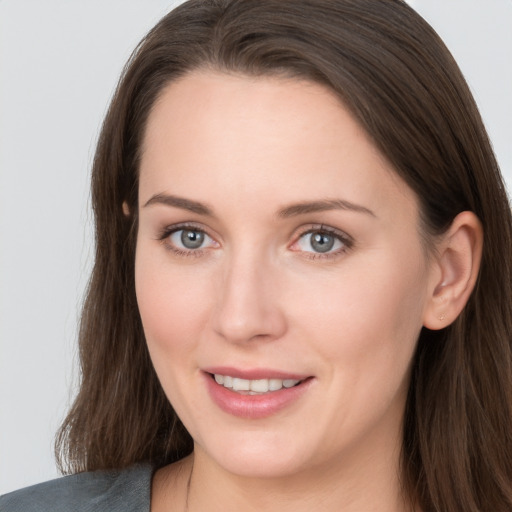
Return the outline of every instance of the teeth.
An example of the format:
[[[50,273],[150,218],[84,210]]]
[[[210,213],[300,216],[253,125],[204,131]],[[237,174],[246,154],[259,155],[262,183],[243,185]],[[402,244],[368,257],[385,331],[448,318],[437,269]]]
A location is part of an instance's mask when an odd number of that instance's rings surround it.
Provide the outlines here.
[[[233,389],[233,391],[249,392],[249,394],[256,394],[277,391],[283,388],[290,388],[298,384],[301,380],[289,379],[264,379],[250,380],[215,374],[214,376],[216,383],[227,388]]]
[[[281,389],[282,385],[282,380],[278,379],[269,379],[269,390],[271,391],[275,391]]]
[[[250,389],[250,385],[251,381],[243,379],[237,378],[233,378],[233,390],[238,391],[249,391]]]
[[[259,380],[254,380],[250,381],[250,389],[251,391],[263,393],[268,392],[269,388],[269,381],[266,379],[263,379]]]

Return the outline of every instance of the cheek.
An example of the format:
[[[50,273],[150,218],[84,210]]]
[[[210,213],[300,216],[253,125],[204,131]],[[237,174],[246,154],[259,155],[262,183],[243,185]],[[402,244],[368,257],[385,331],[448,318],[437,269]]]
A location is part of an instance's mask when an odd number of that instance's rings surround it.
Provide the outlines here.
[[[426,278],[422,256],[405,258],[390,253],[388,258],[379,253],[379,260],[361,259],[348,264],[341,274],[333,274],[318,282],[314,288],[310,287],[308,293],[297,291],[290,295],[290,301],[295,300],[295,320],[307,338],[317,340],[316,349],[324,359],[333,361],[351,375],[355,383],[373,376],[389,379],[399,377],[399,373],[406,374],[422,324],[422,314],[425,300]],[[307,304],[296,299],[308,296]]]
[[[200,289],[192,284],[198,281],[192,281],[186,270],[174,271],[164,256],[161,260],[146,257],[143,249],[137,252],[135,270],[135,279],[137,300],[147,342],[155,367],[158,372],[159,360],[177,356],[182,352],[192,350],[197,342],[199,332],[206,321],[207,316],[208,294],[204,287]]]
[[[148,349],[154,368],[167,397],[182,420],[189,426],[195,425],[188,413],[192,405],[192,410],[200,408],[199,404],[194,405],[195,396],[183,382],[191,382],[198,368],[194,364],[197,349],[201,334],[208,317],[208,295],[203,286],[201,290],[182,267],[177,271],[170,265],[164,254],[161,260],[153,256],[148,258],[141,249],[136,256],[135,274],[136,294]],[[198,436],[192,427],[190,434]]]
[[[316,340],[315,349],[321,361],[327,361],[329,365],[324,366],[329,384],[329,392],[325,395],[328,402],[338,404],[331,412],[326,418],[326,424],[335,425],[332,435],[332,444],[339,442],[336,432],[341,429],[349,436],[359,436],[376,426],[388,420],[394,429],[402,414],[409,382],[410,366],[421,327],[425,285],[424,274],[420,265],[402,265],[395,260],[381,258],[378,265],[366,265],[362,268],[352,268],[344,276],[333,279],[328,291],[311,295],[308,310],[304,309],[299,315],[303,332],[308,340]]]

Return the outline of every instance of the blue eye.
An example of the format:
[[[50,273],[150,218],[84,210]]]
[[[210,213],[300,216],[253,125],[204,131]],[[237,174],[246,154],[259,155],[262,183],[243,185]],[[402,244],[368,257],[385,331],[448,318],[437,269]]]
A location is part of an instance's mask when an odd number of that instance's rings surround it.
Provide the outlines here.
[[[203,243],[205,238],[205,233],[194,230],[184,229],[173,234],[173,236],[180,235],[179,238],[180,242],[185,248],[190,249],[196,249],[200,247]]]
[[[174,230],[166,235],[165,236],[173,248],[179,251],[196,251],[212,245],[214,244],[214,240],[203,231],[192,227],[188,228],[184,227],[184,228]]]
[[[300,251],[321,254],[325,254],[341,252],[349,246],[348,241],[343,239],[341,236],[331,232],[323,230],[315,230],[304,233],[297,241],[297,246]]]

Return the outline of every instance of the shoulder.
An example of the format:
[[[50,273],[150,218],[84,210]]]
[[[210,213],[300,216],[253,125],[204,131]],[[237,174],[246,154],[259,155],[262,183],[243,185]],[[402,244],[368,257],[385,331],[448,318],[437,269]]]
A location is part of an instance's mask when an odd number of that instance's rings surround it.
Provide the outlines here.
[[[0,512],[113,512],[117,511],[130,512],[150,512],[150,501],[151,481],[153,469],[148,465],[138,465],[119,471],[100,471],[81,473],[60,478],[13,492],[0,497]]]

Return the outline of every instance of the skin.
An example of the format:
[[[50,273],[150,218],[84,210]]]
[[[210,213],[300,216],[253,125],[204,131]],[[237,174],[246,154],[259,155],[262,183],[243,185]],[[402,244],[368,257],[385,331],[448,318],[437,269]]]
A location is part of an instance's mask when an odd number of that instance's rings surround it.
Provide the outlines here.
[[[418,206],[415,195],[396,174],[337,98],[320,84],[277,78],[253,78],[197,70],[166,87],[153,109],[146,128],[140,171],[139,226],[136,259],[136,291],[148,347],[163,389],[196,443],[193,456],[158,471],[153,481],[152,510],[257,510],[405,511],[398,479],[401,427],[413,353],[422,325],[440,329],[458,314],[471,290],[478,261],[478,223],[467,211],[436,246],[426,248],[420,235]],[[220,365],[246,369],[269,368],[311,376],[307,390],[295,402],[269,417],[257,419],[238,418],[218,408],[206,390],[203,368]],[[348,208],[282,213],[291,204],[341,199]],[[317,253],[308,231],[334,230],[336,241],[329,253]],[[181,243],[182,222],[207,235],[200,249],[186,249]],[[206,204],[209,212],[188,209],[189,204],[161,200],[164,194]]]

